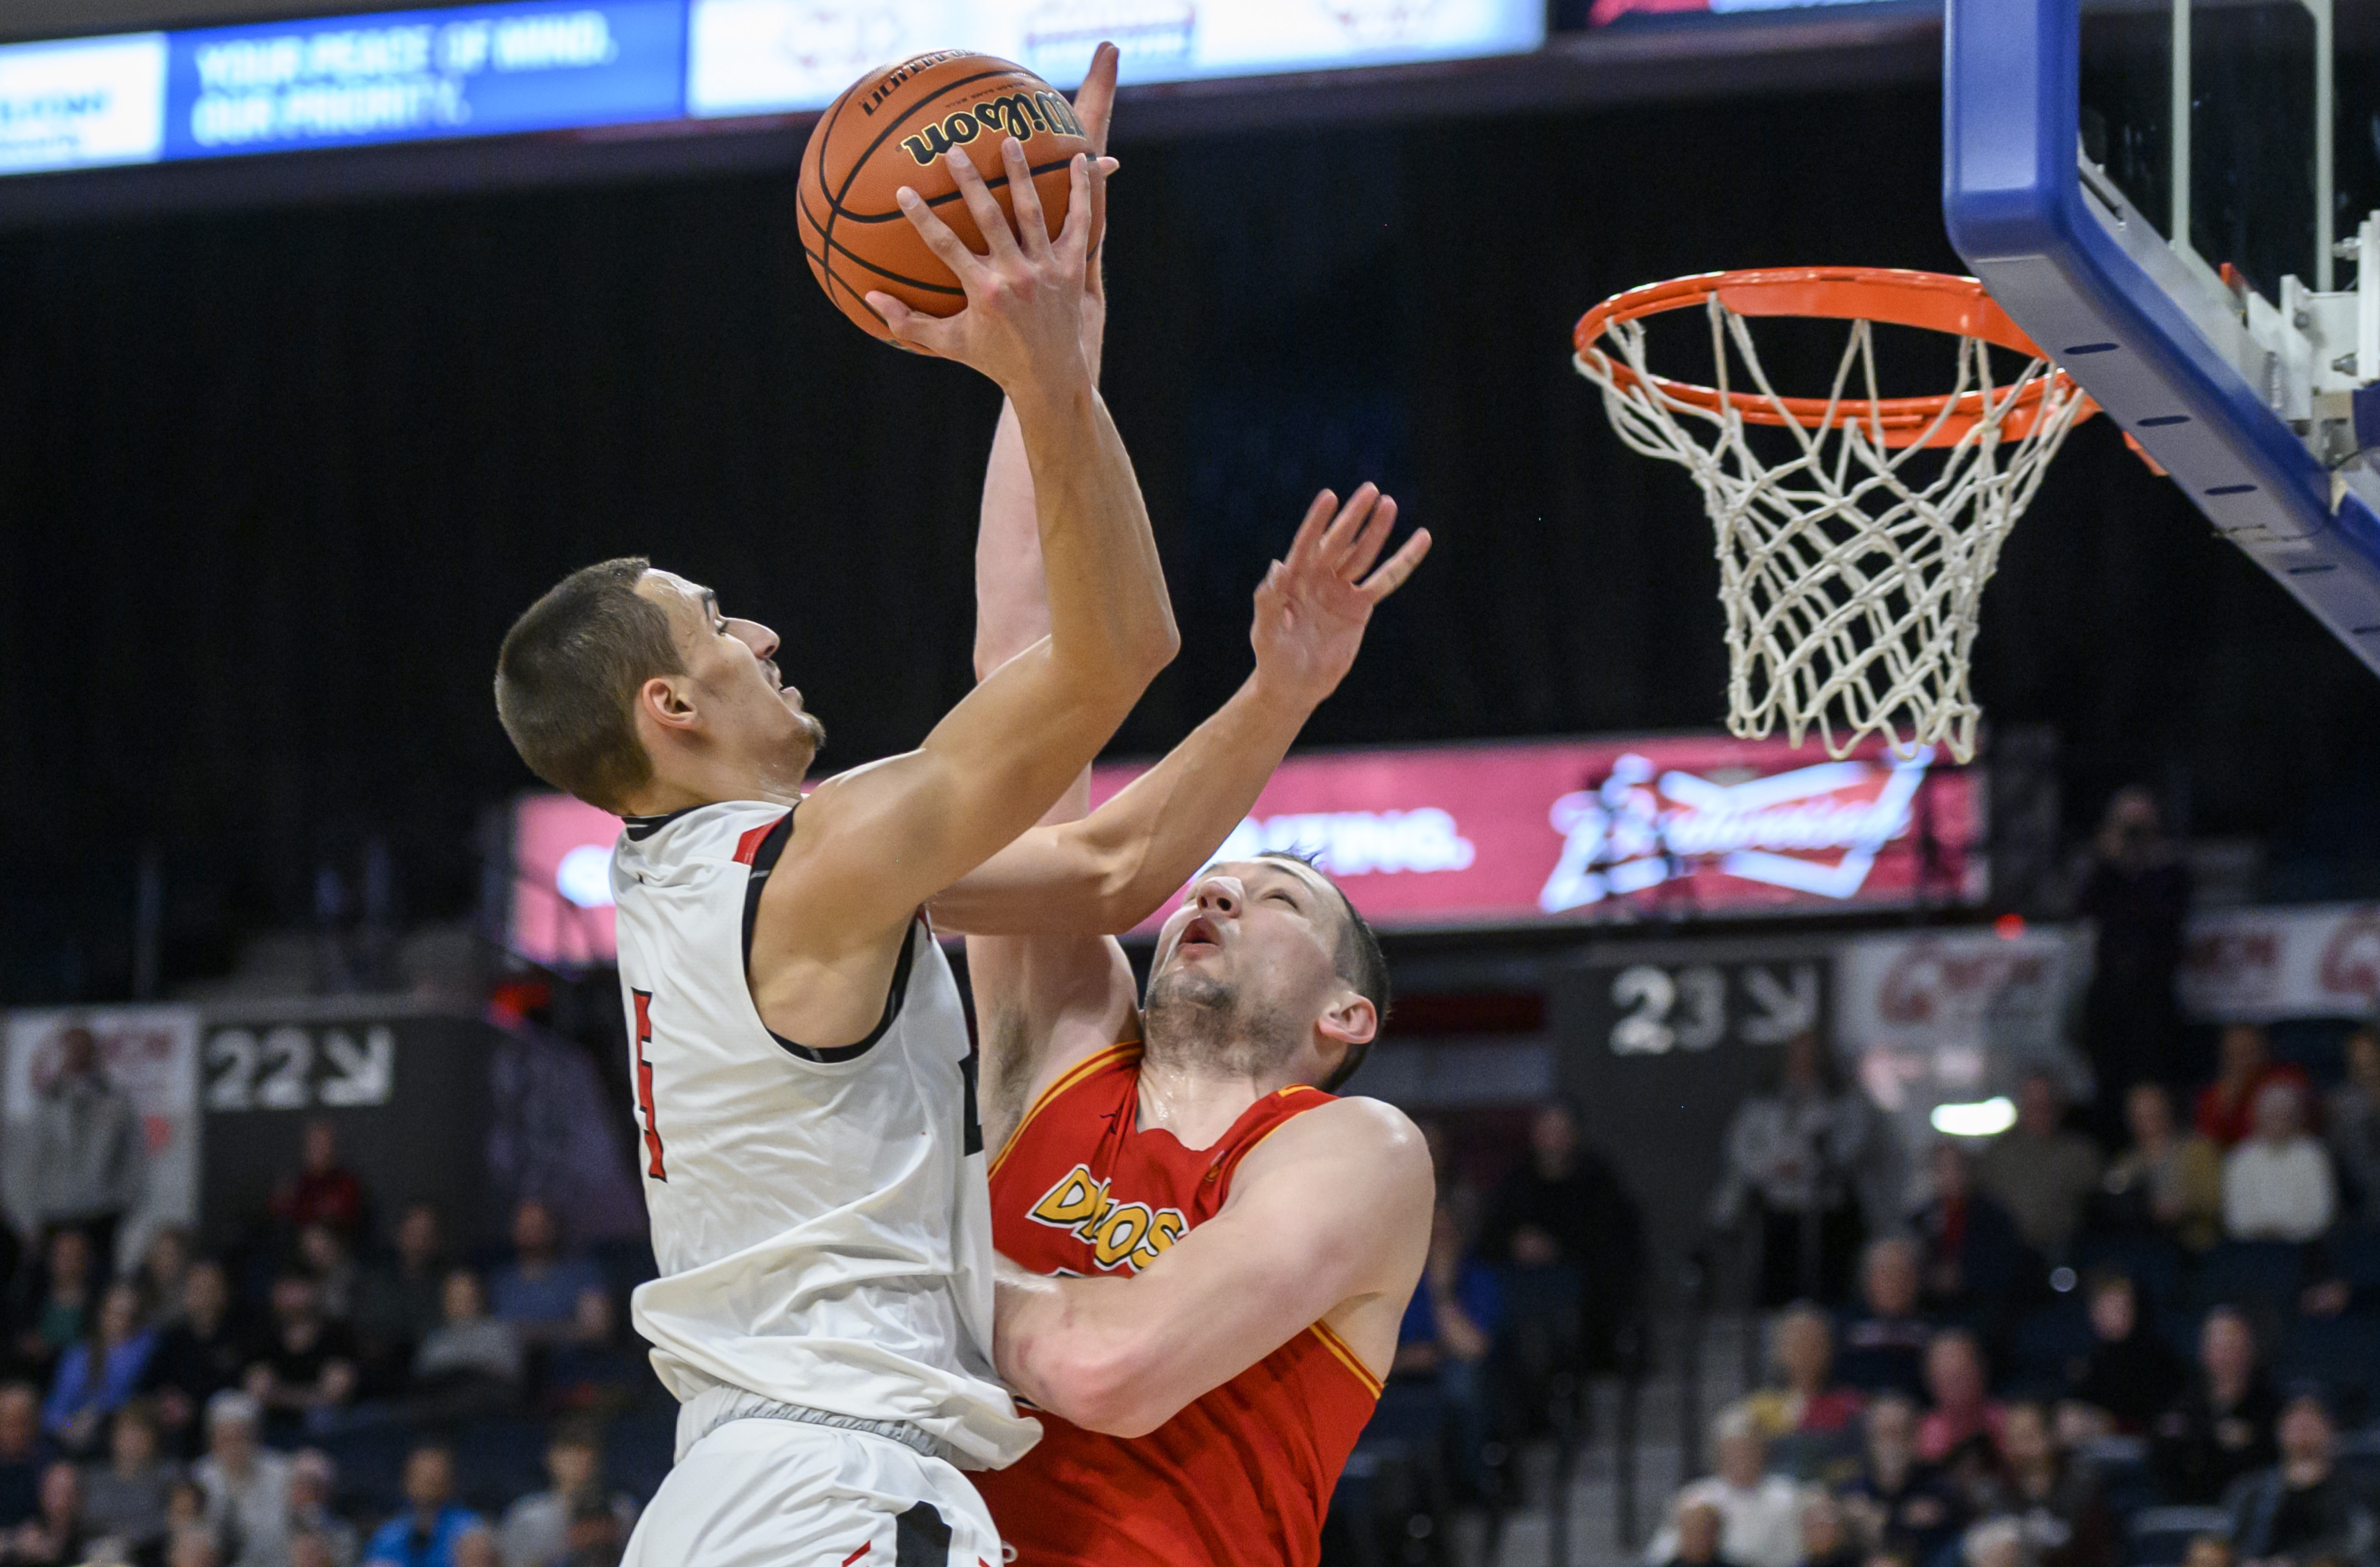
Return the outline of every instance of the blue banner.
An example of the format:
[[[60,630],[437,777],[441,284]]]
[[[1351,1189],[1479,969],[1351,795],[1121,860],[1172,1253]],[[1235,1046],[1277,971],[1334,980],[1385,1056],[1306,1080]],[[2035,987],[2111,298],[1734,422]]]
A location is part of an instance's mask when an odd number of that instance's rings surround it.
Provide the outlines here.
[[[464,6],[203,30],[170,34],[164,153],[168,160],[673,119],[684,114],[686,18],[684,0],[529,0],[523,4]]]

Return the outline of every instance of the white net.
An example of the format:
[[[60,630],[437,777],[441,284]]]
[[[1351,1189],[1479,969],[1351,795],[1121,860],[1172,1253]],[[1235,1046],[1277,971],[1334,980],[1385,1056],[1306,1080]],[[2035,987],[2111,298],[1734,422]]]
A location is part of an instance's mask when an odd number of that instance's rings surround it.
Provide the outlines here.
[[[1729,729],[1742,738],[1767,737],[1781,723],[1793,744],[1814,729],[1838,758],[1875,733],[1901,749],[1943,744],[1961,762],[1972,760],[1980,712],[1969,692],[1969,665],[1980,599],[2008,530],[2032,499],[2048,462],[2091,402],[2080,389],[2037,356],[2009,380],[1996,380],[1986,343],[1960,336],[1956,384],[1939,409],[1886,402],[1878,392],[1872,323],[1856,319],[1826,398],[1782,397],[1764,374],[1745,319],[1712,295],[1706,302],[1718,397],[1658,380],[1646,365],[1644,321],[1614,319],[1575,362],[1602,389],[1606,409],[1621,440],[1639,452],[1678,463],[1694,476],[1715,526],[1730,658]],[[1782,461],[1764,460],[1746,439],[1749,424],[1779,427]]]

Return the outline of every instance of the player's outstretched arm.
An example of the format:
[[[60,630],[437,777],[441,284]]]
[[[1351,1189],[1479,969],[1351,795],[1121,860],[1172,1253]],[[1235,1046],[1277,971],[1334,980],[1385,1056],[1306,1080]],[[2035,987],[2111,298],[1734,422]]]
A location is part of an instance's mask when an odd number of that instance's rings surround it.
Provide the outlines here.
[[[1123,1438],[1143,1435],[1311,1326],[1326,1320],[1361,1352],[1376,1350],[1384,1369],[1402,1317],[1426,1260],[1434,1199],[1432,1164],[1419,1132],[1400,1112],[1377,1101],[1349,1098],[1307,1112],[1286,1123],[1245,1156],[1223,1208],[1130,1279],[1034,1276],[1005,1267],[1000,1277],[995,1352],[1000,1372],[1017,1393],[1080,1426]]]
[[[1154,910],[1204,864],[1245,816],[1310,715],[1336,688],[1354,663],[1373,610],[1405,581],[1431,546],[1429,532],[1418,529],[1390,558],[1376,566],[1397,515],[1396,503],[1366,483],[1342,507],[1328,489],[1316,497],[1283,561],[1275,561],[1257,592],[1251,635],[1257,668],[1237,693],[1153,768],[1081,821],[1046,824],[1029,832],[937,897],[934,916],[944,928],[985,934],[1125,931]]]
[[[1080,342],[1085,268],[1104,170],[1086,158],[1075,160],[1071,211],[1056,242],[1050,238],[1020,147],[1003,146],[1016,221],[1013,230],[963,151],[953,151],[950,170],[990,248],[973,254],[912,190],[902,191],[905,212],[961,281],[968,306],[944,320],[913,315],[886,295],[870,296],[900,341],[977,368],[1002,387],[1015,410],[1033,483],[1038,532],[1049,580],[1050,635],[1000,668],[938,725],[918,750],[831,778],[809,797],[780,869],[766,885],[753,941],[752,982],[764,1019],[777,1031],[821,1046],[861,1036],[876,1019],[898,948],[892,938],[925,900],[1030,826],[1088,764],[1179,644],[1148,522],[1131,464],[1091,380]]]

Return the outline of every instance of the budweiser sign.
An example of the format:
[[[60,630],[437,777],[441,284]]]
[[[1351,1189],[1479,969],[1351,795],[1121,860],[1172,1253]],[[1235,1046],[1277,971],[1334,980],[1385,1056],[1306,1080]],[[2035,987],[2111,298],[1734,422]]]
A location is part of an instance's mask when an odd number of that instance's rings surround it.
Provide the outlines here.
[[[1975,772],[1937,766],[1930,751],[1898,759],[1879,748],[1833,762],[1820,750],[1709,735],[1308,754],[1286,761],[1217,859],[1282,850],[1311,855],[1377,924],[1415,926],[1625,918],[1636,913],[1734,913],[1982,899],[1983,793]],[[1139,773],[1134,766],[1099,768],[1093,800],[1104,800]]]
[[[1820,764],[1730,784],[1681,770],[1658,771],[1651,759],[1635,752],[1621,755],[1601,786],[1562,795],[1554,802],[1548,819],[1565,838],[1560,859],[1539,894],[1539,908],[1552,914],[1658,886],[1706,863],[1722,874],[1841,902],[1859,894],[1881,850],[1909,827],[1911,803],[1934,755],[1928,747],[1904,759]]]

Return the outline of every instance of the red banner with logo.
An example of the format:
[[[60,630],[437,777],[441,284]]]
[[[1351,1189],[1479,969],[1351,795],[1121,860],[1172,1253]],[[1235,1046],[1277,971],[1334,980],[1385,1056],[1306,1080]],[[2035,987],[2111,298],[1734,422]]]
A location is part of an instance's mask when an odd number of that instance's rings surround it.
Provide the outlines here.
[[[1527,923],[1664,915],[1780,913],[1907,904],[1981,901],[1985,890],[1984,799],[1979,770],[1936,766],[1930,751],[1897,760],[1877,745],[1839,763],[1817,747],[1694,735],[1307,754],[1285,762],[1217,859],[1281,849],[1315,857],[1372,922],[1386,928]],[[1144,769],[1107,765],[1094,773],[1093,802],[1107,800]]]

